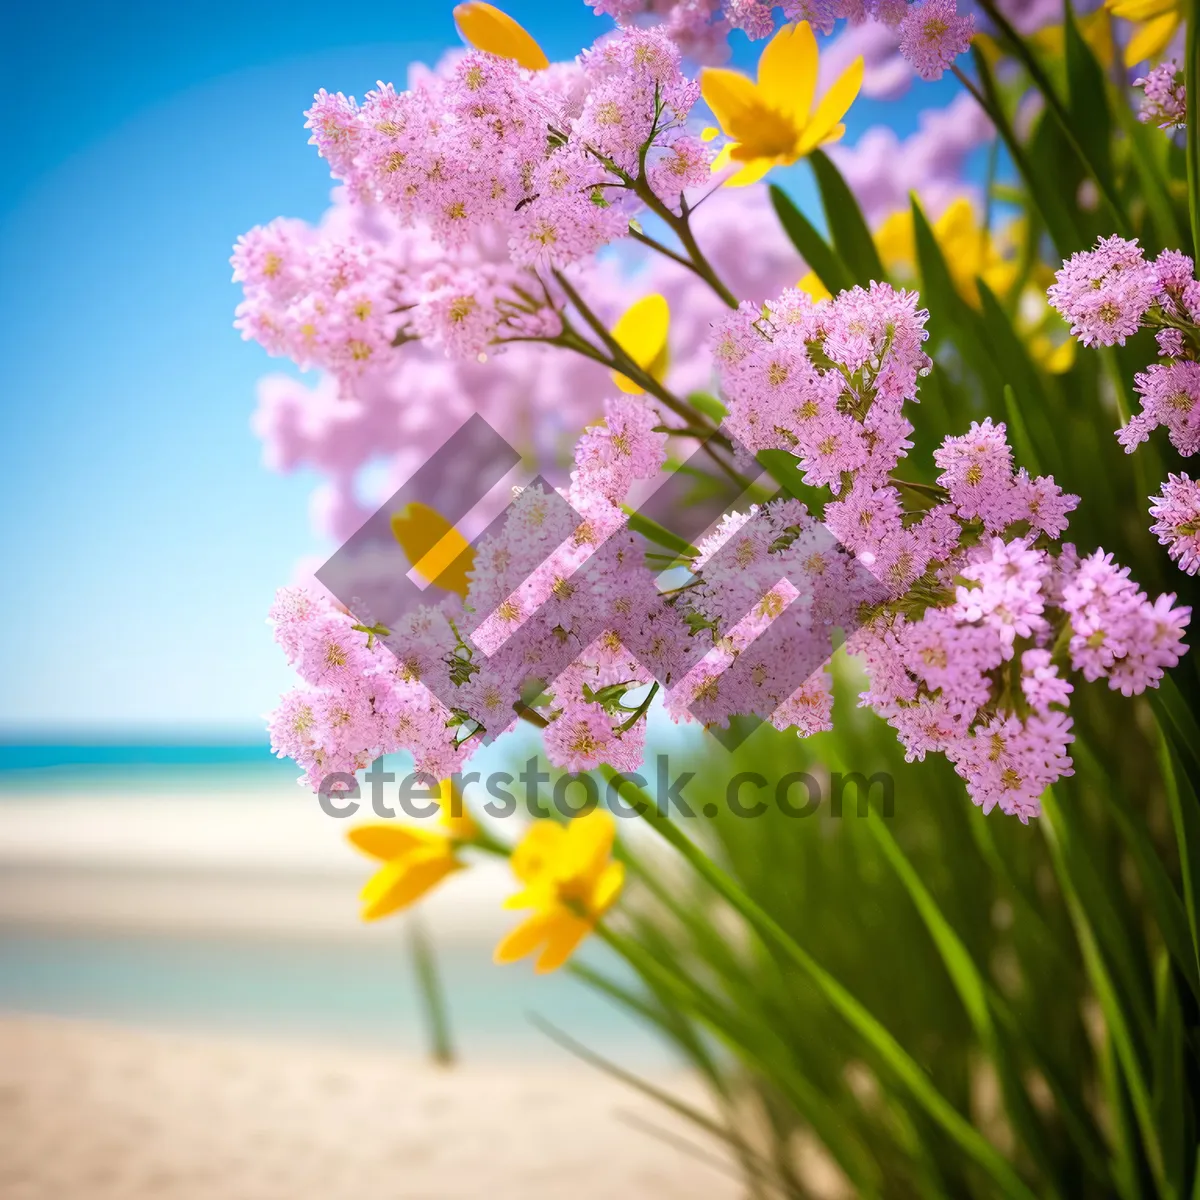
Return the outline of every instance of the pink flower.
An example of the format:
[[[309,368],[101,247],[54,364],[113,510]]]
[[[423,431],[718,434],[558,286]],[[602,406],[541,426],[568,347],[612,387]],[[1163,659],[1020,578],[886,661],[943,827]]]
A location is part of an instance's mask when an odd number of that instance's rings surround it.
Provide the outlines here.
[[[1011,450],[1007,442],[1005,424],[992,424],[991,417],[981,422],[973,422],[969,433],[955,437],[949,435],[934,453],[935,463],[942,469],[937,482],[947,489],[960,517],[967,520],[980,519],[990,531],[999,531],[1016,518],[1018,496],[1013,487]]]
[[[1121,344],[1140,327],[1141,319],[1159,297],[1161,288],[1154,268],[1144,260],[1142,251],[1136,240],[1128,241],[1115,235],[1100,240],[1094,250],[1076,253],[1056,272],[1056,281],[1046,292],[1051,304],[1071,325],[1071,330],[1085,346]]]
[[[1171,473],[1162,487],[1162,495],[1151,497],[1150,513],[1156,519],[1151,529],[1161,544],[1167,547],[1170,557],[1178,562],[1179,568],[1192,576],[1200,571],[1200,486],[1186,474]]]
[[[1043,649],[1032,649],[1024,652],[1021,658],[1021,685],[1024,696],[1031,706],[1044,713],[1051,705],[1066,705],[1074,689],[1070,683],[1060,677],[1056,666],[1052,663],[1050,651]]]
[[[900,48],[903,55],[924,80],[938,80],[958,55],[967,51],[974,31],[974,19],[972,15],[959,15],[955,0],[923,0],[909,6],[900,24]]]
[[[1173,130],[1187,124],[1186,91],[1183,72],[1173,61],[1167,60],[1156,65],[1147,76],[1134,80],[1133,86],[1143,88],[1144,97],[1138,118],[1145,123],[1151,123],[1165,130]]]
[[[961,569],[960,575],[968,584],[958,586],[953,611],[956,618],[970,622],[981,621],[999,634],[1003,658],[1013,657],[1013,643],[1018,638],[1029,638],[1045,629],[1043,583],[1050,570],[1045,552],[1034,549],[1021,537],[1006,544],[1001,538],[993,538],[970,552],[968,564]]]
[[[632,397],[620,397],[605,400],[603,424],[590,427],[576,445],[573,485],[583,493],[599,493],[615,504],[622,502],[634,481],[653,477],[665,461],[666,434],[653,431],[661,420],[650,405]]]
[[[1171,441],[1181,454],[1189,456],[1200,450],[1200,363],[1183,360],[1177,360],[1166,364],[1156,363],[1135,376],[1135,387],[1141,398],[1141,409],[1118,433],[1118,440],[1131,453],[1157,426],[1166,425]]]

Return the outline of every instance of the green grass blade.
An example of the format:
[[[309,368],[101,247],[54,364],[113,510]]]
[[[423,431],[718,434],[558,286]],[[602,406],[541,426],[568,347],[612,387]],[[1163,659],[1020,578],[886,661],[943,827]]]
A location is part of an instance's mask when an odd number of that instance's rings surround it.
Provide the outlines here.
[[[989,996],[990,988],[968,951],[879,815],[870,809],[867,819],[869,829],[910,896],[935,943],[983,1048],[991,1059],[1004,1093],[1009,1120],[1041,1172],[1045,1196],[1058,1196],[1062,1194],[1054,1182],[1056,1168],[1040,1120],[1016,1069],[1017,1065],[993,1019]]]
[[[809,157],[815,174],[834,248],[851,273],[855,282],[865,288],[873,281],[884,281],[886,275],[871,233],[856,199],[834,164],[821,150],[814,150]]]
[[[766,944],[782,954],[804,974],[832,1006],[867,1043],[891,1073],[902,1082],[925,1113],[989,1177],[1000,1195],[1032,1200],[1034,1196],[1007,1161],[941,1093],[923,1069],[880,1022],[857,999],[791,938],[775,920],[744,893],[735,881],[693,844],[645,793],[607,767],[602,770],[610,784],[619,786],[627,802],[633,802],[644,819],[741,915]]]
[[[833,247],[829,245],[784,191],[776,185],[770,185],[770,195],[772,204],[784,230],[810,269],[814,272],[829,291],[834,294],[853,287],[855,277]]]
[[[1172,1199],[1175,1195],[1166,1178],[1162,1149],[1154,1116],[1151,1094],[1142,1061],[1137,1049],[1130,1016],[1126,1011],[1117,988],[1101,953],[1095,932],[1074,881],[1064,850],[1063,837],[1066,832],[1062,811],[1052,788],[1043,795],[1043,813],[1041,824],[1050,846],[1056,873],[1070,912],[1087,970],[1111,1036],[1123,1079],[1128,1091],[1140,1135],[1160,1194]]]
[[[1192,0],[1187,16],[1185,64],[1185,88],[1189,110],[1186,131],[1186,152],[1189,210],[1193,255],[1200,254],[1200,120],[1197,120],[1197,98],[1200,94],[1200,0]]]
[[[1090,166],[1103,191],[1111,196],[1115,196],[1111,154],[1112,121],[1107,102],[1107,92],[1104,74],[1090,47],[1081,36],[1069,0],[1064,1],[1064,43],[1068,88],[1067,114],[1074,134],[1086,155],[1085,163]]]

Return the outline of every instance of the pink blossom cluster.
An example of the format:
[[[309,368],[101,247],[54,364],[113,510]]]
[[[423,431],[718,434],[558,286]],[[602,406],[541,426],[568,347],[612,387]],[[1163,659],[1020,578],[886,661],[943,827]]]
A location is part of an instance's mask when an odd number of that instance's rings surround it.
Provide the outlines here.
[[[321,367],[344,379],[352,379],[383,358],[402,324],[398,275],[394,265],[374,245],[351,239],[325,239],[301,221],[279,219],[239,237],[232,259],[234,281],[242,283],[246,296],[238,307],[235,324],[246,338],[258,341],[270,354],[291,357],[301,368]]]
[[[1186,458],[1200,450],[1200,283],[1195,278],[1192,258],[1176,250],[1163,251],[1153,263],[1146,262],[1138,244],[1113,237],[1103,240],[1094,251],[1077,254],[1058,272],[1056,284],[1050,289],[1051,302],[1073,323],[1073,330],[1084,344],[1110,345],[1145,327],[1155,329],[1159,360],[1134,377],[1141,407],[1116,434],[1130,454],[1159,427],[1165,427],[1173,447]],[[1194,506],[1195,486],[1186,475],[1171,475],[1160,496],[1152,497],[1151,514],[1157,519],[1151,529],[1184,571],[1194,575],[1200,567],[1195,551]]]
[[[286,699],[271,721],[276,751],[298,757],[312,783],[331,770],[354,770],[379,753],[406,748],[421,769],[437,774],[468,756],[478,736],[503,734],[524,714],[544,726],[545,752],[558,767],[635,769],[643,753],[645,704],[631,699],[655,680],[666,687],[666,711],[716,728],[749,713],[805,735],[830,727],[829,629],[846,628],[848,648],[864,657],[870,684],[861,699],[893,725],[909,759],[945,753],[978,805],[1030,819],[1044,788],[1071,771],[1070,671],[1131,696],[1155,685],[1180,656],[1190,612],[1168,595],[1151,602],[1103,550],[1083,558],[1059,541],[1076,501],[1052,481],[1014,470],[1004,427],[985,420],[938,448],[936,484],[913,485],[893,475],[909,446],[902,408],[929,364],[922,349],[925,316],[914,295],[877,284],[818,302],[794,290],[758,310],[745,306],[718,325],[715,336],[730,433],[796,456],[807,478],[833,492],[821,525],[802,503],[788,498],[727,516],[699,545],[689,585],[664,594],[619,505],[633,485],[654,475],[664,463],[666,437],[653,406],[640,397],[609,399],[603,422],[579,439],[570,490],[523,489],[499,529],[478,543],[465,600],[454,595],[406,617],[400,630],[371,627],[301,592],[284,592],[273,611],[278,638],[308,686]]]
[[[1065,495],[1052,479],[1015,471],[1004,427],[985,419],[964,435],[947,437],[934,456],[940,472],[934,486],[900,483],[892,473],[910,446],[900,405],[916,398],[917,379],[929,366],[921,348],[925,315],[910,295],[876,284],[819,303],[793,291],[756,310],[746,306],[718,327],[716,356],[729,406],[729,428],[757,449],[786,449],[797,455],[807,483],[827,485],[837,498],[825,506],[825,526],[887,588],[887,598],[846,642],[865,659],[870,685],[861,700],[893,724],[910,760],[935,750],[948,756],[977,804],[1027,818],[1038,813],[1041,792],[1070,770],[1069,669],[1130,695],[1155,685],[1183,651],[1182,633],[1191,612],[1166,595],[1152,603],[1102,551],[1081,560],[1072,547],[1058,544],[1078,497]]]
[[[1134,80],[1134,86],[1143,89],[1143,100],[1139,113],[1140,120],[1166,130],[1175,130],[1187,124],[1187,99],[1183,72],[1175,62],[1169,60],[1158,64],[1146,76]]]
[[[1172,278],[1179,267],[1175,257],[1177,252],[1164,252],[1158,263],[1148,263],[1136,239],[1128,240],[1115,235],[1100,240],[1094,250],[1077,252],[1056,272],[1056,281],[1047,291],[1050,304],[1071,324],[1071,331],[1084,346],[1122,344],[1142,326],[1143,319],[1164,294],[1164,278]],[[1191,263],[1187,260],[1187,272],[1190,279]]]
[[[363,769],[377,756],[402,749],[412,752],[418,769],[440,778],[456,769],[465,757],[456,745],[450,714],[420,682],[420,667],[440,650],[446,615],[433,609],[414,614],[405,641],[410,653],[399,661],[358,625],[356,619],[319,593],[301,588],[282,588],[269,614],[277,640],[306,686],[288,693],[269,719],[272,750],[278,755],[292,758],[306,772],[301,782],[317,790],[330,775]]]
[[[535,72],[491,55],[472,51],[417,79],[402,93],[382,83],[362,101],[321,92],[307,115],[314,145],[354,196],[383,205],[404,223],[426,226],[439,243],[451,249],[467,243],[484,228],[501,229],[516,264],[561,267],[580,260],[627,233],[630,217],[642,206],[638,187],[651,187],[665,204],[677,205],[682,191],[707,181],[714,152],[686,130],[686,120],[699,95],[699,86],[681,72],[679,48],[660,30],[629,28],[596,44],[575,62]]]
[[[1200,485],[1184,473],[1170,473],[1168,479],[1162,486],[1162,494],[1151,498],[1150,514],[1156,519],[1150,530],[1167,549],[1170,555],[1187,574],[1194,575],[1200,572]]]
[[[598,15],[607,15],[626,27],[639,21],[654,20],[691,57],[704,62],[718,61],[727,55],[726,37],[735,28],[754,40],[769,37],[775,30],[775,11],[779,10],[784,21],[807,21],[816,30],[828,36],[842,18],[855,27],[871,20],[898,32],[900,52],[920,77],[935,81],[968,46],[975,27],[973,15],[959,13],[956,0],[804,0],[586,0]]]
[[[616,502],[635,481],[654,475],[663,463],[666,436],[654,429],[658,418],[643,401],[621,396],[606,402],[604,425],[588,430],[579,443],[568,505],[539,485],[526,488],[513,500],[500,531],[479,540],[466,598],[453,594],[409,613],[393,628],[363,624],[370,614],[352,616],[315,589],[282,589],[270,614],[277,640],[307,686],[287,695],[270,720],[273,749],[298,761],[314,789],[331,773],[360,770],[379,755],[406,750],[419,770],[441,778],[462,764],[485,733],[492,738],[511,729],[527,707],[520,701],[531,678],[554,690],[544,697],[547,753],[555,764],[577,771],[605,762],[631,769],[640,761],[645,723],[630,720],[620,703],[625,693],[652,682],[652,677],[610,632],[586,636],[601,609],[649,634],[639,653],[666,675],[688,631],[679,617],[663,607],[652,576]],[[581,633],[586,650],[548,679],[545,666]],[[535,616],[542,620],[521,639],[512,636]],[[576,593],[589,602],[570,604]]]

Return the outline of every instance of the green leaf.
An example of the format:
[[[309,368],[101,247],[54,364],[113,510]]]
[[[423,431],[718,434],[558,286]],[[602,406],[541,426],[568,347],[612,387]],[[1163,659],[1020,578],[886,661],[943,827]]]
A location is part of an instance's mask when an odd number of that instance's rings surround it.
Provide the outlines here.
[[[1140,121],[1129,104],[1120,103],[1115,106],[1119,122],[1130,146],[1132,162],[1137,173],[1139,185],[1157,236],[1157,245],[1147,245],[1147,252],[1184,246],[1184,235],[1176,216],[1175,206],[1168,188],[1169,174],[1161,164],[1165,158],[1166,140],[1160,136],[1161,132]],[[1143,233],[1142,241],[1148,241]]]
[[[722,401],[709,393],[698,391],[689,394],[687,398],[689,403],[700,412],[718,424],[727,416],[728,410]]]
[[[930,345],[934,347],[947,338],[955,343],[965,365],[978,376],[995,408],[1003,404],[1003,381],[997,371],[988,347],[979,316],[958,294],[942,251],[915,195],[911,199],[917,260],[920,273],[922,296],[929,309]]]
[[[1025,183],[1058,253],[1064,259],[1084,244],[1072,213],[1053,179],[1048,179],[1045,170],[1037,168],[1038,156],[1048,148],[1036,143],[1037,130],[1028,151],[1018,138],[1003,108],[992,72],[980,48],[972,46],[972,54],[980,80],[982,105],[994,124]],[[1045,114],[1039,119],[1038,130],[1046,128]]]
[[[1074,878],[1079,859],[1072,865],[1067,850],[1070,840],[1062,809],[1052,788],[1048,788],[1042,797],[1043,813],[1041,825],[1050,846],[1056,874],[1069,908],[1086,967],[1111,1037],[1140,1133],[1156,1182],[1164,1196],[1173,1194],[1166,1185],[1163,1157],[1154,1116],[1150,1090],[1131,1024],[1131,1017],[1104,959],[1092,921],[1094,911],[1084,904]]]
[[[1190,711],[1171,676],[1167,674],[1151,697],[1167,747],[1163,763],[1167,800],[1175,833],[1182,877],[1184,905],[1198,972],[1200,967],[1200,800],[1200,762],[1197,757],[1200,735]],[[1174,770],[1177,762],[1181,770],[1181,775]]]
[[[1160,958],[1156,975],[1156,1039],[1154,1047],[1154,1084],[1153,1103],[1156,1123],[1161,1133],[1166,1172],[1178,1196],[1185,1195],[1186,1175],[1189,1168],[1187,1147],[1195,1143],[1188,1141],[1189,1112],[1184,1074],[1186,1057],[1182,1015],[1173,980],[1169,957],[1164,954]]]
[[[1192,2],[1187,20],[1185,64],[1185,88],[1189,110],[1186,131],[1186,150],[1189,210],[1192,237],[1193,255],[1200,255],[1200,120],[1196,119],[1197,96],[1200,96],[1200,17],[1195,0]]]
[[[886,275],[873,238],[855,197],[830,159],[821,150],[815,150],[809,156],[816,178],[834,247],[841,259],[849,269],[855,282],[865,288],[873,281],[884,281]]]
[[[1018,1071],[1018,1062],[993,1018],[991,989],[966,948],[879,815],[873,809],[868,811],[868,827],[912,899],[934,942],[984,1049],[991,1059],[1005,1097],[1007,1116],[1041,1171],[1045,1196],[1061,1196],[1053,1181],[1057,1173],[1046,1134]]]
[[[827,494],[824,490],[805,483],[795,455],[775,448],[758,452],[755,459],[789,495],[805,503],[811,513],[819,519],[823,512]]]
[[[771,201],[784,230],[806,263],[831,293],[836,294],[853,286],[855,281],[854,276],[835,250],[829,246],[811,223],[778,186],[770,185]]]
[[[698,549],[651,518],[640,512],[633,511],[627,506],[622,506],[628,517],[629,528],[641,534],[649,540],[670,550],[679,557],[691,559],[698,555]]]
[[[638,812],[746,922],[772,951],[801,972],[858,1034],[903,1085],[929,1118],[936,1123],[989,1178],[1001,1196],[1034,1200],[1034,1196],[1006,1160],[943,1095],[924,1070],[887,1029],[843,985],[824,969],[763,909],[685,835],[642,789],[606,766],[601,770],[607,781],[635,803]]]
[[[1176,962],[1183,977],[1200,1001],[1200,959],[1193,941],[1185,906],[1161,859],[1148,830],[1144,818],[1128,800],[1122,789],[1109,786],[1105,769],[1086,740],[1078,733],[1072,751],[1081,772],[1085,772],[1097,788],[1103,788],[1107,803],[1139,872],[1165,947]],[[1175,787],[1168,758],[1163,764],[1168,790]],[[1164,744],[1163,755],[1168,753]]]
[[[1012,386],[1006,383],[1003,387],[1006,416],[1014,447],[1020,465],[1025,466],[1029,473],[1036,476],[1042,473],[1040,461],[1027,429]]]
[[[1067,109],[1072,129],[1086,155],[1085,163],[1090,165],[1102,187],[1110,194],[1114,193],[1111,157],[1112,124],[1108,106],[1104,74],[1090,47],[1081,36],[1074,17],[1070,0],[1064,0],[1064,27],[1068,93]]]
[[[1034,474],[1059,470],[1063,461],[1061,448],[1054,427],[1047,414],[1051,411],[1051,402],[1038,370],[1000,303],[981,278],[977,283],[982,308],[981,321],[987,347],[1005,383],[1012,385],[1013,402],[1018,411],[1018,419],[1025,432],[1027,446],[1015,445],[1022,464]],[[1006,393],[1005,402],[1011,424],[1013,417]]]

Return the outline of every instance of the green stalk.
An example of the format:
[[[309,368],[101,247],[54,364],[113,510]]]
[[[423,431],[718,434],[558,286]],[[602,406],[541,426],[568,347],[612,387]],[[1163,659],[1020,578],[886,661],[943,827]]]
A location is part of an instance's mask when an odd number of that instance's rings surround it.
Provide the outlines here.
[[[1200,58],[1200,0],[1193,0],[1187,23],[1185,77],[1187,116],[1186,152],[1190,221],[1194,254],[1200,254],[1200,122],[1196,119],[1200,109]]]
[[[411,921],[411,945],[414,969],[425,1014],[432,1060],[439,1065],[448,1066],[454,1064],[455,1056],[450,1031],[448,1010],[432,946],[422,923],[414,916]]]
[[[633,801],[635,809],[748,924],[770,950],[783,955],[804,974],[840,1015],[857,1031],[904,1084],[924,1110],[989,1176],[1002,1196],[1034,1200],[1034,1196],[1005,1159],[938,1090],[922,1067],[906,1052],[897,1040],[857,999],[811,957],[787,932],[674,824],[645,792],[605,765],[601,770],[610,784],[624,790],[627,802]]]
[[[1070,115],[1046,73],[1026,42],[997,7],[993,0],[979,0],[980,6],[989,17],[1018,60],[1024,65],[1037,89],[1041,92],[1072,148],[1094,181],[1111,214],[1118,233],[1126,237],[1129,232],[1129,223],[1123,207],[1111,190],[1108,183],[1078,139],[1072,126]]]

